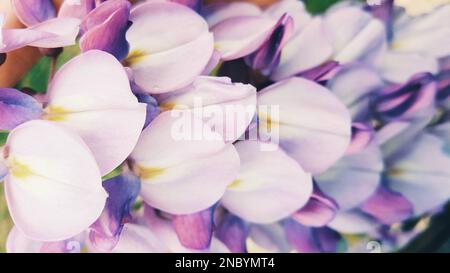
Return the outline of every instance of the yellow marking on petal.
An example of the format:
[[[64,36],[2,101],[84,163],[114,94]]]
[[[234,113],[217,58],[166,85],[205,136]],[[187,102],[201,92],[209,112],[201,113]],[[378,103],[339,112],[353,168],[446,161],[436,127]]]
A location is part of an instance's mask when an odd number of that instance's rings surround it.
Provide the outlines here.
[[[267,249],[257,244],[252,238],[248,237],[247,236],[246,243],[246,247],[248,252],[251,253],[266,253],[272,251],[269,249]]]
[[[162,111],[166,111],[174,109],[177,106],[176,103],[171,102],[167,102],[165,103],[161,103],[159,106],[160,110]]]
[[[399,41],[394,41],[393,43],[392,41],[391,48],[391,49],[396,50],[402,49],[403,45],[403,42]]]
[[[221,48],[220,44],[216,43],[214,43],[214,49],[220,51],[220,47]]]
[[[230,189],[232,189],[238,187],[242,182],[242,180],[241,179],[237,179],[233,181],[228,187]]]
[[[344,239],[347,243],[348,246],[351,247],[356,245],[362,241],[362,240],[367,239],[367,236],[354,234],[341,234]]]
[[[428,217],[423,218],[418,222],[414,228],[415,231],[420,232],[421,232],[428,228],[431,220],[431,217],[428,216]]]
[[[141,178],[145,180],[150,179],[152,179],[164,173],[165,171],[165,169],[164,168],[152,167],[139,167],[139,174]]]
[[[281,124],[277,121],[275,121],[271,118],[272,117],[264,112],[259,112],[259,114],[258,114],[260,118],[259,120],[260,122],[260,126],[263,126],[263,128],[266,128],[268,132],[271,132],[272,128],[275,128],[275,126],[279,126]]]
[[[24,178],[33,174],[30,168],[24,164],[21,163],[14,159],[13,159],[11,160],[10,160],[8,165],[10,169],[11,175],[18,178]]]
[[[135,49],[135,50],[130,51],[130,52],[123,62],[123,65],[126,66],[132,66],[141,61],[146,55],[148,54],[143,51]]]
[[[388,176],[399,176],[403,174],[404,172],[403,170],[396,168],[392,169],[388,171]]]
[[[66,118],[65,115],[69,112],[65,109],[61,107],[55,106],[50,105],[44,109],[44,113],[43,118],[47,120],[56,121],[61,121],[65,119]]]

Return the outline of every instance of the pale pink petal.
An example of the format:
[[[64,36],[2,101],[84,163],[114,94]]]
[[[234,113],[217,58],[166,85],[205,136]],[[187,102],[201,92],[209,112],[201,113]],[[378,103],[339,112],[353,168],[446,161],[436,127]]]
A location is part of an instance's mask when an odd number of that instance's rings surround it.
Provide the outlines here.
[[[107,195],[101,184],[101,176],[94,158],[90,150],[77,135],[50,122],[37,120],[25,123],[19,126],[10,133],[6,144],[7,154],[7,164],[10,169],[10,174],[6,177],[5,191],[9,209],[12,217],[16,225],[26,236],[36,240],[49,241],[64,240],[80,233],[93,223],[101,214]]]
[[[170,2],[146,2],[133,9],[131,15],[132,25],[127,32],[126,38],[130,45],[130,53],[125,63],[133,69],[136,84],[149,93],[162,93],[172,91],[189,85],[195,78],[203,72],[213,53],[214,45],[212,34],[208,30],[208,25],[204,19],[191,9],[182,5]]]
[[[147,227],[129,223],[124,226],[118,243],[112,252],[117,253],[149,253],[168,252],[168,249],[156,234],[149,229]]]
[[[320,65],[331,58],[333,53],[333,49],[324,29],[323,20],[318,17],[312,20],[300,31],[298,31],[287,43],[283,49],[281,55],[280,63],[271,76],[271,79],[277,81],[294,75]]]
[[[73,18],[54,18],[32,26],[28,29],[32,30],[51,34],[52,36],[48,38],[38,40],[29,44],[31,46],[46,48],[54,48],[63,47],[75,44],[79,29],[80,20]]]
[[[317,174],[325,170],[343,156],[349,144],[351,136],[351,121],[349,112],[339,99],[333,95],[331,91],[316,83],[302,78],[293,77],[289,79],[279,82],[268,87],[258,93],[259,117],[260,121],[259,128],[260,135],[271,137],[272,141],[279,141],[281,147],[292,157],[297,160],[305,171]]]
[[[210,27],[212,27],[218,23],[225,20],[229,18],[241,16],[254,16],[261,15],[262,13],[261,9],[256,5],[252,3],[246,2],[232,2],[230,3],[224,3],[212,4],[205,7],[202,12],[204,15]]]
[[[92,50],[74,58],[58,70],[48,89],[47,97],[46,118],[75,130],[82,138],[93,152],[99,165],[102,175],[107,174],[123,162],[134,148],[144,124],[146,113],[146,105],[139,103],[137,99],[132,93],[126,72],[118,61],[111,55],[102,51]]]
[[[433,74],[437,73],[439,69],[438,61],[434,58],[429,56],[422,55],[415,53],[408,53],[392,51],[388,51],[384,56],[381,62],[377,64],[377,67],[380,71],[381,76],[388,81],[398,83],[402,83],[406,81],[414,75],[418,73],[425,72],[429,72]]]
[[[227,186],[235,180],[239,166],[239,158],[232,144],[225,144],[221,136],[213,131],[200,120],[187,113],[179,113],[186,116],[176,116],[173,111],[167,111],[156,117],[148,127],[144,130],[132,156],[140,173],[142,184],[141,196],[149,205],[173,214],[184,214],[196,212],[211,206],[221,198]],[[192,123],[194,128],[188,128]]]
[[[372,195],[376,190],[381,180],[382,171],[384,170],[382,154],[377,144],[373,142],[368,146],[359,152],[344,156],[326,171],[315,177],[315,181],[323,192],[334,199],[342,210],[347,210],[358,206]]]
[[[234,214],[248,221],[259,223],[269,223],[277,221],[286,217],[299,209],[306,204],[312,192],[312,182],[311,175],[305,173],[299,164],[280,149],[275,146],[274,150],[268,151],[261,150],[261,142],[255,141],[239,141],[235,146],[241,159],[241,170],[235,182],[230,186],[222,199],[222,204]]]
[[[174,109],[178,108],[191,109],[196,117],[201,119],[208,124],[223,137],[226,142],[234,142],[243,134],[253,118],[256,110],[256,90],[252,85],[237,83],[232,83],[229,78],[207,77],[199,77],[189,86],[171,93],[159,102],[161,109]]]
[[[219,23],[212,28],[212,32],[214,33],[215,47],[222,55],[222,60],[233,60],[247,55],[258,49],[268,38],[271,34],[273,29],[277,22],[277,19],[261,16],[240,16],[230,18]]]

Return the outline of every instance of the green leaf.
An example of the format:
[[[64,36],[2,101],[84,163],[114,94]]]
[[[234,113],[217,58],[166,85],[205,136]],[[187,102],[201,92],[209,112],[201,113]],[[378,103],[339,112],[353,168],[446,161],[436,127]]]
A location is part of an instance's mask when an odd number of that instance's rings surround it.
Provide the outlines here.
[[[306,7],[308,11],[314,14],[319,14],[324,12],[332,5],[340,1],[338,0],[304,0],[305,4]]]
[[[16,86],[17,89],[29,88],[39,93],[45,93],[47,89],[48,85],[48,80],[50,76],[52,58],[44,56],[32,67]],[[61,66],[74,57],[80,54],[80,50],[78,45],[74,45],[69,47],[65,47],[62,53],[58,57],[56,63],[56,69],[59,69]]]
[[[17,89],[29,88],[39,93],[43,93],[47,90],[49,74],[50,74],[51,58],[49,57],[42,57],[27,73],[22,79],[16,86]]]
[[[7,131],[0,131],[0,147],[4,145],[5,145],[9,132]]]
[[[74,57],[80,54],[80,49],[78,44],[75,45],[67,47],[65,47],[63,51],[59,56],[57,60],[56,67],[58,69],[64,64]]]
[[[102,181],[104,181],[115,177],[120,175],[122,171],[121,167],[120,166],[118,167],[109,173],[102,177]]]

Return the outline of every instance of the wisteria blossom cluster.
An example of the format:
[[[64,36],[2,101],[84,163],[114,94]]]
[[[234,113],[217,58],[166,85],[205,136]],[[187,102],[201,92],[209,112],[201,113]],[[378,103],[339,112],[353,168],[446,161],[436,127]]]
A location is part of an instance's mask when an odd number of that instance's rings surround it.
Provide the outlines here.
[[[6,248],[8,252],[363,252],[372,251],[375,243],[385,251],[397,251],[424,229],[431,215],[440,211],[450,197],[450,4],[443,4],[417,16],[393,0],[367,1],[341,1],[320,15],[311,15],[300,0],[279,0],[264,9],[250,2],[204,3],[198,0],[157,0],[137,1],[117,0],[67,0],[57,5],[51,0],[11,0],[12,14],[0,14],[0,62],[7,62],[11,53],[28,46],[35,47],[53,63],[46,92],[7,86],[0,87],[0,130],[8,136],[0,151],[0,174],[10,215],[15,225],[9,233]],[[68,46],[79,48],[79,52],[61,66],[54,65]],[[5,27],[7,16],[17,16],[24,28]],[[404,223],[413,221],[413,228],[404,229]]]

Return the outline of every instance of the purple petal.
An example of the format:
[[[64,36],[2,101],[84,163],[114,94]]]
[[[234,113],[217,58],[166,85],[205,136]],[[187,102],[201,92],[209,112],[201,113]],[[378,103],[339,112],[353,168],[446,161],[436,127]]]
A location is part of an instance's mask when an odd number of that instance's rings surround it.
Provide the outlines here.
[[[304,4],[302,1],[292,0],[284,0],[282,1],[277,1],[273,4],[268,7],[264,10],[264,14],[274,18],[278,18],[286,13],[293,18],[294,21],[295,31],[301,31],[310,21],[312,17],[306,9]]]
[[[335,52],[335,60],[343,64],[355,61],[360,61],[366,63],[375,63],[385,50],[387,37],[386,38],[385,29],[383,23],[366,12],[357,6],[346,6],[333,9],[326,13],[324,20],[328,35],[332,42]]]
[[[95,0],[79,0],[79,4],[73,1],[64,1],[61,6],[58,13],[58,17],[68,17],[77,18],[81,20],[92,10],[94,9],[96,5]]]
[[[52,18],[56,17],[56,10],[51,0],[12,0],[12,5],[14,9],[16,15],[23,24],[27,26],[31,26],[45,21]]]
[[[269,75],[272,71],[279,63],[281,51],[284,46],[291,36],[293,32],[294,26],[294,22],[292,18],[287,13],[283,14],[274,27],[271,34],[265,42],[261,46],[257,51],[246,57],[246,61],[253,69],[262,70],[262,74]]]
[[[372,93],[384,85],[384,83],[382,79],[375,69],[370,66],[359,63],[352,63],[340,67],[334,77],[327,82],[327,87],[331,89],[336,96],[348,107],[354,121],[367,121],[370,116],[369,104]]]
[[[450,69],[447,69],[438,74],[436,78],[437,82],[437,94],[436,98],[440,103],[444,102],[444,104],[448,105],[447,98],[449,97],[450,93]]]
[[[127,55],[129,50],[129,45],[125,37],[129,24],[130,9],[131,5],[127,0],[111,0],[106,2],[105,2],[89,13],[83,21],[81,27],[84,33],[80,41],[80,47],[83,52],[93,49],[99,49],[110,53],[120,60],[124,59]]]
[[[17,126],[27,121],[40,118],[42,114],[42,106],[34,98],[15,89],[3,88],[5,89],[0,89],[0,130],[12,130]]]
[[[420,134],[410,146],[394,161],[389,164],[389,169],[386,173],[386,181],[390,189],[400,193],[408,199],[413,204],[415,216],[434,209],[442,205],[448,201],[450,197],[450,171],[448,167],[450,163],[450,158],[448,148],[448,139],[443,132],[444,128],[440,128],[439,132],[433,132],[436,134],[424,133]]]
[[[404,220],[411,216],[413,212],[413,206],[410,201],[401,194],[393,191],[384,186],[380,186],[374,194],[360,206],[361,210],[370,215],[374,217],[381,222],[385,224],[390,225]]]
[[[318,228],[320,229],[310,228],[306,227],[292,220],[288,220],[284,222],[284,227],[287,239],[296,251],[306,253],[329,252],[336,252],[338,243],[341,237],[338,233],[328,228]]]
[[[223,242],[229,248],[231,252],[238,253],[247,253],[246,240],[249,232],[247,224],[240,218],[230,213],[226,213],[226,214],[221,220],[217,228],[216,233],[217,238]]]
[[[316,240],[320,246],[322,252],[330,252],[332,253],[337,251],[339,241],[342,239],[341,235],[337,232],[329,228],[325,227],[324,228],[314,229],[313,232],[315,235]]]
[[[312,233],[312,229],[304,226],[300,224],[293,220],[286,220],[284,223],[284,227],[287,239],[288,239],[289,243],[293,246],[296,251],[306,253],[315,253],[320,252],[320,250],[313,238]]]
[[[381,152],[376,143],[373,141],[366,148],[357,153],[346,155],[326,171],[315,177],[317,184],[323,192],[334,199],[338,204],[341,210],[347,210],[358,206],[373,194],[379,185],[383,168],[383,160]]]
[[[400,118],[410,118],[424,114],[431,110],[434,106],[434,102],[437,86],[431,74],[427,73],[420,73],[411,78],[406,84],[393,84],[380,90],[374,101],[375,110],[380,118],[384,120],[390,120]]]
[[[202,1],[200,0],[171,0],[169,1],[174,2],[180,4],[181,4],[190,8],[198,12],[200,12],[200,11],[202,7]]]
[[[287,43],[283,49],[279,65],[277,67],[271,76],[271,79],[277,81],[287,78],[321,65],[330,60],[333,53],[333,48],[331,43],[329,42],[323,20],[321,17],[316,17],[308,22],[306,26],[298,32],[297,29],[295,34]]]
[[[393,28],[394,4],[394,0],[381,0],[374,4],[369,4],[365,6],[365,10],[370,12],[374,16],[384,22],[386,28],[388,39],[392,38],[393,32]]]
[[[339,63],[335,61],[328,61],[323,64],[310,69],[305,71],[298,74],[298,76],[314,81],[318,82],[327,80],[334,76],[333,72],[337,71],[339,67]]]
[[[346,152],[347,155],[356,153],[360,152],[368,146],[372,141],[374,137],[374,130],[372,126],[368,124],[362,123],[353,123],[352,126],[352,137],[351,142]]]
[[[175,231],[182,245],[189,248],[198,250],[205,249],[209,247],[211,243],[212,234],[214,226],[213,217],[215,206],[209,208],[196,213],[180,215],[174,215],[172,221]]]
[[[91,247],[98,251],[109,251],[113,249],[117,243],[124,224],[126,222],[131,219],[131,209],[140,191],[140,180],[132,174],[123,174],[103,182],[103,186],[108,193],[105,208],[97,221],[91,226],[91,230],[89,236]]]
[[[318,227],[323,226],[330,222],[335,216],[338,209],[337,203],[331,198],[327,196],[314,184],[313,192],[311,197],[307,204],[301,209],[293,214],[292,218],[298,222],[306,226]]]
[[[441,71],[445,71],[450,70],[450,56],[449,56],[439,59],[439,67]]]
[[[160,108],[158,105],[158,103],[155,98],[146,93],[137,92],[139,93],[135,93],[135,95],[140,103],[144,103],[147,105],[146,118],[144,125],[144,129],[150,124],[152,120],[156,118],[160,113]]]

